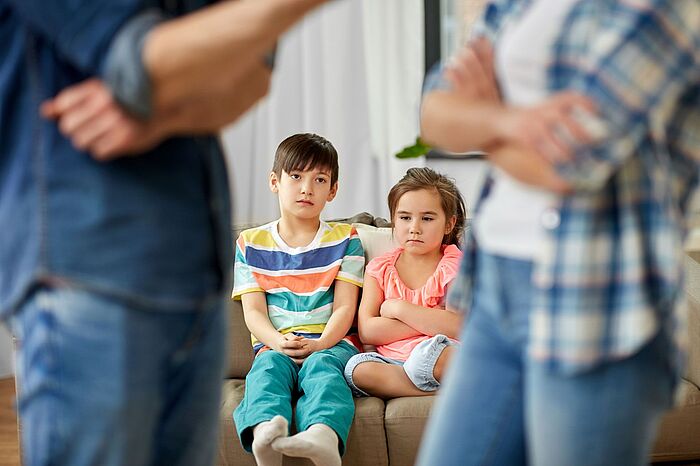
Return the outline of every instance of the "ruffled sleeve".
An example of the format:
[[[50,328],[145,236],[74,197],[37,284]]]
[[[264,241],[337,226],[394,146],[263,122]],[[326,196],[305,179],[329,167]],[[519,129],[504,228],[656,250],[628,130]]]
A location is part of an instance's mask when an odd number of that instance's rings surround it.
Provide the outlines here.
[[[386,290],[387,280],[389,271],[393,268],[397,255],[401,252],[400,248],[379,256],[371,260],[366,267],[365,272],[365,276],[372,276],[377,282],[382,290]]]
[[[463,253],[454,245],[447,245],[443,251],[443,257],[437,267],[435,272],[423,288],[423,294],[422,298],[426,307],[444,307],[445,297],[447,293],[447,289],[450,284],[458,274],[460,261]]]

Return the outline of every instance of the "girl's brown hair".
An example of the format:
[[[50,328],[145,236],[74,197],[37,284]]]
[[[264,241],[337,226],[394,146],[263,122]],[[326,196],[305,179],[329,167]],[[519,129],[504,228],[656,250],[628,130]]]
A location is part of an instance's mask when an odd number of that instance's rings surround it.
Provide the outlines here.
[[[466,209],[464,200],[453,179],[438,173],[427,167],[410,168],[401,180],[391,188],[388,197],[388,202],[391,218],[393,224],[394,217],[399,199],[407,192],[424,189],[433,190],[438,193],[441,199],[441,206],[448,220],[453,216],[456,218],[455,226],[443,239],[443,244],[453,244],[459,246],[466,219]]]

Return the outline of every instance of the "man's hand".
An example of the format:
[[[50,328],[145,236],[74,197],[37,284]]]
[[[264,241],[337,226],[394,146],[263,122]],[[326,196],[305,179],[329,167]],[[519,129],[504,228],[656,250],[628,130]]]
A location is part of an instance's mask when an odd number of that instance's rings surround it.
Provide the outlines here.
[[[164,136],[165,127],[154,122],[141,121],[127,114],[114,100],[109,90],[100,79],[90,79],[65,89],[52,99],[43,103],[39,112],[46,118],[54,119],[58,122],[59,130],[80,150],[89,151],[96,160],[105,161],[121,156],[138,154],[156,145]]]

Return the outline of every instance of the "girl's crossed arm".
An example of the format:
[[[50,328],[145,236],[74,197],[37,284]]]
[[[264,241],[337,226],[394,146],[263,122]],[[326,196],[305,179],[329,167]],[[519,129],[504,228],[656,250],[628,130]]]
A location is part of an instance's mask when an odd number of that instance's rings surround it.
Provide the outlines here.
[[[360,338],[364,344],[375,345],[379,345],[386,344],[414,336],[422,335],[423,333],[401,321],[393,318],[384,317],[380,315],[380,310],[385,297],[376,279],[366,275],[363,290],[363,294],[359,310],[358,318],[359,332]]]
[[[463,318],[460,313],[445,309],[424,307],[399,299],[391,299],[386,301],[381,305],[380,316],[396,320],[414,329],[424,335],[433,336],[437,334],[442,334],[454,339],[458,337],[460,332]]]

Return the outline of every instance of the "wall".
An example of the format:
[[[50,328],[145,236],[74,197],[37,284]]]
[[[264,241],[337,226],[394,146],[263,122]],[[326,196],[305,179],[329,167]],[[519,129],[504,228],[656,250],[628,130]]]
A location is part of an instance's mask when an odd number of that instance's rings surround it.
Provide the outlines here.
[[[0,378],[8,376],[13,374],[13,354],[11,337],[4,326],[0,325]]]
[[[473,213],[473,207],[480,191],[483,182],[487,167],[487,163],[483,160],[460,160],[438,159],[426,159],[426,165],[438,172],[453,178],[464,198],[469,216],[471,217]]]

